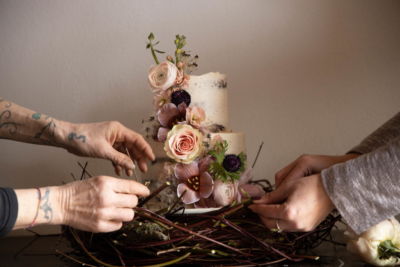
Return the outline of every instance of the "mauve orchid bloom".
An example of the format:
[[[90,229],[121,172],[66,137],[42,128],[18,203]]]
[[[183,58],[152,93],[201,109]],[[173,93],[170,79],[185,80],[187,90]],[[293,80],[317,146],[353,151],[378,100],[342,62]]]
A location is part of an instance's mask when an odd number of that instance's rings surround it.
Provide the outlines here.
[[[186,115],[186,107],[187,107],[185,103],[182,103],[177,106],[175,104],[171,103],[167,103],[162,106],[158,111],[156,117],[157,115],[157,119],[161,125],[161,126],[158,131],[157,136],[157,137],[160,142],[164,142],[166,139],[168,131],[172,128],[173,125],[179,121],[184,120]]]
[[[176,178],[179,179],[180,182],[177,187],[177,193],[178,197],[182,197],[182,202],[186,204],[192,204],[197,202],[202,199],[210,197],[213,191],[214,187],[214,182],[211,176],[207,171],[210,161],[210,157],[205,157],[199,161],[195,161],[189,164],[184,164],[180,163],[176,164],[174,170]]]

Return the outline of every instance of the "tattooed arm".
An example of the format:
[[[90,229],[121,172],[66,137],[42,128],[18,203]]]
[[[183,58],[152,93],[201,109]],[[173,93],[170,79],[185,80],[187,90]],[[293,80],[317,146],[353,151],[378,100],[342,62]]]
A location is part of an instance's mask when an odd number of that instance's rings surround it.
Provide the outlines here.
[[[64,122],[55,120],[49,116],[39,113],[33,111],[6,100],[0,98],[0,138],[10,139],[23,142],[59,146],[65,141],[65,135],[69,128],[71,128],[71,124]]]
[[[18,202],[18,215],[13,229],[25,228],[34,225],[46,224],[59,225],[63,224],[71,226],[78,229],[95,232],[108,232],[117,230],[122,226],[122,222],[132,221],[134,214],[133,208],[137,205],[139,195],[142,197],[149,195],[149,190],[143,185],[131,180],[102,176],[98,176],[86,180],[78,181],[61,186],[45,187],[37,189],[21,189],[15,190]]]
[[[51,145],[64,148],[70,152],[80,156],[103,158],[111,160],[118,176],[123,168],[129,176],[131,175],[135,166],[133,160],[137,161],[141,170],[146,172],[147,168],[147,160],[154,160],[154,155],[150,146],[141,135],[127,128],[120,123],[115,121],[108,122],[77,124],[55,119],[51,117],[28,109],[6,100],[0,98],[0,138],[8,139],[37,144]]]

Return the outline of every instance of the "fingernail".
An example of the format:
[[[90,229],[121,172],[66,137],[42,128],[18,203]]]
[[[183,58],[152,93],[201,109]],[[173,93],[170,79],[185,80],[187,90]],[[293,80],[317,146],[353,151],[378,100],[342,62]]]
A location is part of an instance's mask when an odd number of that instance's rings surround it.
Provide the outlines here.
[[[133,175],[133,170],[129,170],[131,169],[127,170],[127,174],[129,177]]]

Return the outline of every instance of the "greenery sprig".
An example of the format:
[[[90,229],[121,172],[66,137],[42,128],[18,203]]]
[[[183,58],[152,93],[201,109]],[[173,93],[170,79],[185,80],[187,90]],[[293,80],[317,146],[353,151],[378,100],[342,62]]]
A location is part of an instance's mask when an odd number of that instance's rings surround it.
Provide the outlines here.
[[[190,51],[184,49],[187,43],[186,40],[186,36],[177,34],[174,41],[175,47],[176,47],[174,52],[175,58],[169,55],[165,58],[170,62],[174,64],[180,69],[184,70],[185,73],[189,74],[195,70],[198,66],[197,61],[199,55],[191,56]],[[160,42],[155,40],[155,37],[153,33],[150,33],[148,37],[148,41],[146,45],[146,49],[150,49],[153,58],[156,64],[161,64],[156,54],[165,54],[165,52],[155,48]]]
[[[223,166],[223,162],[225,158],[228,147],[228,143],[225,139],[221,142],[217,142],[214,146],[208,153],[210,155],[215,159],[210,165],[208,170],[214,177],[216,179],[223,181],[223,182],[239,180],[241,175],[245,169],[246,156],[243,152],[238,155],[241,162],[240,168],[234,172],[227,171]]]
[[[148,41],[149,41],[146,45],[146,49],[150,49],[154,60],[155,60],[155,63],[158,64],[160,63],[157,57],[156,53],[163,54],[166,52],[156,49],[155,50],[155,46],[159,44],[159,41],[155,41],[155,37],[153,33],[150,33],[148,37]]]
[[[396,261],[399,261],[400,255],[400,249],[395,246],[390,239],[385,241],[381,242],[378,247],[378,254],[380,259],[388,259],[391,257],[396,257],[399,259]]]

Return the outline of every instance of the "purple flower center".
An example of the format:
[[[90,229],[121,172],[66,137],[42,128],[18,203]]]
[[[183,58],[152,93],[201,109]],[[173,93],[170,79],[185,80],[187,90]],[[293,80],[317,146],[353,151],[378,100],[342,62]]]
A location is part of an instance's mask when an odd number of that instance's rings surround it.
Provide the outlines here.
[[[200,180],[198,176],[196,176],[188,178],[186,183],[188,187],[194,191],[199,191],[200,187]]]
[[[241,166],[241,161],[239,157],[233,154],[228,154],[230,155],[226,155],[224,159],[222,164],[225,170],[226,170],[229,172],[235,172],[239,170]]]
[[[174,92],[171,94],[171,102],[175,104],[177,106],[182,103],[185,103],[187,107],[188,106],[189,106],[191,102],[191,97],[189,93],[187,91],[183,90],[179,90]]]

